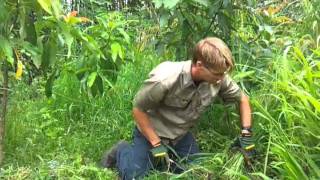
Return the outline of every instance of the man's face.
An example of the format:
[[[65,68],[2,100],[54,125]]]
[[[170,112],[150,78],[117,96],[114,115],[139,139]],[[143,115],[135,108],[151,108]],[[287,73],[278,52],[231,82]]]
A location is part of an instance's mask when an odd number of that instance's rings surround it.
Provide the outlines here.
[[[198,80],[207,82],[215,85],[220,83],[223,79],[227,73],[229,69],[225,70],[226,69],[219,70],[213,67],[207,66],[209,65],[204,65],[201,61],[197,61],[196,65],[195,66],[197,70],[198,73],[196,73],[197,75],[196,74]]]
[[[203,78],[204,80],[205,81],[212,84],[219,84],[223,79],[227,73],[229,71],[219,71],[211,69],[207,67],[203,66],[204,76]]]

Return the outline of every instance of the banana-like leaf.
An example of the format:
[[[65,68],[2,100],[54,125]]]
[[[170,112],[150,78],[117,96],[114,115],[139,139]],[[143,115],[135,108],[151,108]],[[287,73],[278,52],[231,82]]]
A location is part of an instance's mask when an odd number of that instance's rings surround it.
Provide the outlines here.
[[[52,15],[52,9],[51,11],[52,7],[51,0],[37,0],[38,2],[45,11],[51,15]]]
[[[14,62],[13,58],[12,47],[9,41],[5,38],[1,36],[0,37],[0,60],[4,59],[8,59],[7,60],[12,66],[13,64],[13,60]]]

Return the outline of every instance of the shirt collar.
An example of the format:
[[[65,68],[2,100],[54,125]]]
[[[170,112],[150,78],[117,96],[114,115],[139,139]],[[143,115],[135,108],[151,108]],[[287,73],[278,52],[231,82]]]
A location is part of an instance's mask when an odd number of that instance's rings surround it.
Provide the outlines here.
[[[183,87],[187,87],[191,85],[194,85],[195,86],[194,82],[191,75],[191,68],[192,64],[191,60],[187,60],[189,61],[185,61],[182,72],[183,80]]]

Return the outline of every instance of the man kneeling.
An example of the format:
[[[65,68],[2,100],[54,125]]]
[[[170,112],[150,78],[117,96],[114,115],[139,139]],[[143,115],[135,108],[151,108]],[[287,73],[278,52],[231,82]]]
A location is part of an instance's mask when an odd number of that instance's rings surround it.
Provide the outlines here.
[[[168,146],[170,146],[178,157],[188,159],[189,155],[199,153],[199,149],[193,135],[189,132],[190,128],[194,126],[199,119],[200,115],[212,104],[216,97],[220,97],[226,103],[234,102],[239,104],[240,116],[242,129],[240,137],[238,138],[240,146],[249,156],[254,147],[251,137],[251,111],[248,97],[241,91],[239,87],[231,78],[228,74],[234,66],[231,51],[223,41],[217,38],[211,37],[202,40],[196,44],[192,60],[180,62],[164,62],[160,64],[151,71],[148,78],[136,95],[134,101],[133,114],[136,125],[134,132],[132,145],[124,141],[118,143],[106,153],[102,161],[103,166],[109,168],[116,168],[119,172],[122,179],[130,179],[142,177],[151,169],[164,168],[163,164],[167,165],[171,163],[168,154]],[[184,169],[172,163],[173,172],[180,172]]]

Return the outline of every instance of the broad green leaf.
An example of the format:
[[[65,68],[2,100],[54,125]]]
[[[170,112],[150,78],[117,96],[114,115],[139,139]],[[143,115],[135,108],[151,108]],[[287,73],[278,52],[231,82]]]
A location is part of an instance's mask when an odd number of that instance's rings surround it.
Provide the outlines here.
[[[51,0],[37,0],[39,4],[40,4],[43,9],[51,15],[52,15],[51,7],[52,8]]]
[[[114,62],[115,62],[118,55],[119,55],[120,58],[123,59],[123,55],[122,51],[121,46],[119,43],[115,42],[111,44],[111,48],[112,58]]]
[[[103,88],[104,90],[103,86],[103,82],[102,79],[100,75],[98,75],[96,79],[95,84],[98,88],[99,92],[102,94],[103,92]]]
[[[223,8],[221,7],[221,3],[220,1],[216,1],[212,3],[211,2],[209,9],[209,14],[208,12],[209,17],[215,17],[220,8]]]
[[[226,8],[231,4],[231,0],[223,0],[223,7]]]
[[[25,8],[22,7],[21,10],[19,17],[20,16],[19,20],[20,24],[19,33],[21,39],[23,40],[27,37],[27,33],[25,29],[26,29],[26,21],[25,23],[26,18],[26,14],[25,10],[26,12]]]
[[[97,72],[93,72],[88,76],[87,81],[87,86],[91,88],[96,79],[97,75]]]
[[[161,7],[163,3],[163,0],[154,0],[151,2],[155,3],[155,8],[157,8],[157,9]]]
[[[55,35],[52,35],[55,37],[52,37],[46,42],[43,50],[42,56],[41,69],[42,67],[44,71],[45,70],[51,65],[55,62],[56,58],[56,54],[58,46],[56,40]]]
[[[164,8],[171,9],[177,5],[177,3],[181,0],[153,0],[154,4],[155,2],[155,7],[158,8],[160,8],[163,4]]]
[[[160,26],[161,28],[165,27],[168,23],[168,21],[170,17],[168,12],[165,12],[161,14],[160,19]]]
[[[181,0],[168,0],[164,1],[164,7],[170,9],[171,9],[176,6],[176,4]]]
[[[62,32],[65,38],[65,41],[67,45],[68,49],[67,57],[69,58],[71,56],[71,52],[72,44],[74,39],[72,35],[70,33],[68,27],[67,29],[63,29],[63,32]],[[63,25],[62,28],[64,27]]]
[[[265,25],[267,24],[259,26],[259,30],[260,32],[264,31],[270,34],[271,36],[274,32],[274,31],[272,27],[273,26]]]
[[[224,35],[227,35],[225,36],[229,35],[230,31],[232,27],[231,28],[230,20],[226,14],[222,12],[219,12],[218,15],[218,24],[219,28],[223,31]]]
[[[103,86],[103,82],[101,77],[99,76],[101,75],[97,75],[93,85],[91,88],[91,92],[93,96],[95,96],[99,94],[99,93],[102,94],[104,89]]]
[[[3,23],[7,21],[9,17],[8,9],[5,7],[5,1],[1,1],[0,4],[0,22]]]
[[[58,73],[59,75],[59,73],[58,69],[54,69],[54,70],[50,76],[49,77],[49,78],[46,83],[45,88],[45,93],[48,98],[52,96],[52,89],[54,81],[57,76]]]
[[[59,45],[63,46],[65,42],[62,35],[60,34],[58,34],[58,38],[59,42],[58,40],[59,44]]]
[[[26,55],[32,56],[31,57],[33,62],[36,67],[39,68],[41,64],[42,58],[42,52],[41,54],[42,50],[40,46],[39,48],[39,44],[38,46],[34,46],[30,43],[25,41],[22,45],[23,49],[26,50],[27,53],[30,53]]]
[[[121,47],[118,53],[119,56],[121,60],[124,60],[124,51],[122,49]]]
[[[122,34],[125,39],[125,40],[129,45],[130,43],[130,39],[129,35],[125,32],[123,28],[117,28],[117,29],[120,33],[121,34]]]
[[[26,28],[25,26],[27,35],[26,40],[28,41],[34,45],[36,45],[37,40],[37,36],[34,21],[31,17],[27,16],[26,23]]]
[[[61,0],[51,0],[53,13],[56,19],[59,19],[60,17],[60,15],[62,11],[62,7],[60,1]]]
[[[5,59],[6,59],[12,66],[14,61],[13,57],[12,48],[10,42],[5,38],[1,36],[0,37],[0,60]]]

